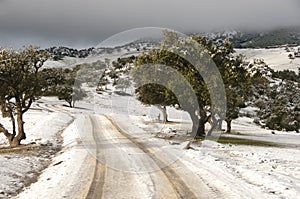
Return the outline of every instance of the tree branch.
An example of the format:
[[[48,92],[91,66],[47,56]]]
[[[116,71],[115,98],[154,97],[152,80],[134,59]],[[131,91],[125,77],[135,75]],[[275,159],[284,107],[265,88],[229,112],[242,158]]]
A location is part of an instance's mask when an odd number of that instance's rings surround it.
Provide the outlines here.
[[[33,102],[33,100],[34,99],[30,98],[28,103],[26,107],[25,105],[25,107],[22,111],[22,113],[24,113],[28,111],[31,106]]]
[[[8,131],[0,122],[0,132],[4,133],[4,134],[7,138],[9,140],[13,140],[14,136],[8,132]]]

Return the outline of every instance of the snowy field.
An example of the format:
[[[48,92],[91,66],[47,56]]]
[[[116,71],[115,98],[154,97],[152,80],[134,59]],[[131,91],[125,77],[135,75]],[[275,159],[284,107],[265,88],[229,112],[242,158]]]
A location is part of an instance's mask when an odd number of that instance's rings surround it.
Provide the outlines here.
[[[18,191],[23,190],[16,198],[85,198],[92,181],[96,163],[94,156],[94,148],[87,148],[85,144],[88,139],[89,144],[94,141],[91,132],[91,125],[86,118],[90,114],[97,115],[108,114],[131,136],[154,140],[163,144],[172,151],[177,159],[168,165],[173,168],[192,189],[197,189],[197,184],[192,183],[194,178],[198,178],[222,198],[297,198],[300,194],[300,133],[275,131],[263,129],[253,123],[253,119],[246,117],[242,117],[232,122],[233,135],[226,135],[227,138],[235,138],[264,141],[275,145],[258,145],[250,141],[243,144],[231,143],[220,143],[208,140],[193,142],[189,150],[184,149],[188,140],[175,139],[179,135],[185,135],[191,128],[191,123],[188,114],[168,107],[169,118],[174,123],[164,124],[157,122],[157,116],[160,112],[154,107],[145,107],[131,96],[119,96],[111,91],[102,95],[98,95],[87,87],[90,91],[86,99],[77,103],[77,108],[71,109],[65,106],[55,98],[43,98],[34,104],[31,110],[25,115],[27,138],[23,143],[33,147],[28,151],[13,152],[0,152],[0,198],[7,198],[15,196]],[[268,65],[276,70],[291,69],[297,72],[300,63],[300,59],[290,60],[284,49],[243,49],[236,52],[245,54],[249,62],[256,58],[263,58]],[[88,58],[90,63],[108,56],[113,60],[120,55],[116,53],[112,55],[103,55],[99,58]],[[79,61],[71,59],[61,63],[60,67],[67,67]],[[0,138],[1,146],[7,144],[2,134]],[[4,124],[8,124],[9,120],[1,119]],[[47,67],[54,66],[51,61]],[[54,156],[56,150],[61,150]],[[69,125],[74,118],[75,122]],[[149,195],[143,198],[151,198]]]
[[[1,133],[0,140],[1,145],[0,152],[0,198],[7,198],[8,196],[12,196],[25,187],[36,181],[36,179],[40,172],[51,163],[51,159],[56,152],[61,148],[62,139],[60,133],[72,120],[72,118],[64,113],[55,111],[45,106],[49,102],[46,98],[45,100],[40,100],[23,116],[26,122],[25,127],[25,131],[27,134],[27,139],[22,143],[28,146],[24,148],[10,150],[4,147],[8,145],[6,138]],[[1,122],[5,125],[10,124],[8,120],[1,118]]]
[[[294,53],[292,52],[288,52],[283,48],[277,48],[273,49],[234,49],[236,50],[236,54],[242,54],[246,56],[246,61],[250,61],[249,62],[253,61],[253,59],[263,59],[267,65],[276,71],[279,70],[284,70],[286,69],[295,71],[297,73],[300,66],[300,58],[290,59],[289,59],[288,55]],[[294,50],[296,51],[298,47],[296,48],[295,46]]]

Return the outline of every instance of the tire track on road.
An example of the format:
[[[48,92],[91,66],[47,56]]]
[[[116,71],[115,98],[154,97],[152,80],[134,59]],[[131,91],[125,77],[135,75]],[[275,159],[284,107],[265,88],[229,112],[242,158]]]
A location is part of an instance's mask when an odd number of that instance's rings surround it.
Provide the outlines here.
[[[170,184],[176,193],[177,197],[177,198],[184,199],[188,198],[189,199],[197,199],[196,195],[194,193],[175,171],[170,167],[160,158],[156,155],[150,152],[152,151],[141,142],[137,141],[137,139],[132,137],[123,130],[113,121],[111,117],[110,117],[106,115],[105,116],[111,123],[121,135],[122,135],[133,143],[140,149],[145,153],[150,156],[153,161],[158,165],[167,165],[163,168],[161,168],[161,170],[164,174],[170,183]]]
[[[94,171],[93,181],[89,189],[88,194],[86,198],[89,199],[102,199],[103,189],[105,181],[106,170],[105,166],[100,163],[97,158],[96,163],[96,167]],[[89,118],[92,124],[93,128],[93,138],[97,144],[98,139],[96,135],[95,137],[95,122],[91,116],[89,116]],[[98,154],[99,150],[98,146],[96,143],[96,155]]]
[[[106,170],[104,165],[102,165],[96,158],[95,162],[96,161],[93,175],[91,184],[87,189],[86,193],[85,198],[90,199],[101,199],[102,197],[102,190],[104,185],[105,179]],[[52,112],[60,112],[66,114],[70,117],[72,118],[72,122],[76,121],[75,120],[75,117],[73,112],[69,110],[67,110],[61,107],[57,104],[45,104],[45,109]],[[95,135],[95,122],[90,115],[89,117],[88,117],[92,124],[93,132],[93,138],[96,142],[97,141],[97,137]],[[96,147],[96,153],[97,155],[99,150],[97,144]],[[75,140],[74,143],[79,141]],[[72,144],[73,142],[72,142],[68,144]]]

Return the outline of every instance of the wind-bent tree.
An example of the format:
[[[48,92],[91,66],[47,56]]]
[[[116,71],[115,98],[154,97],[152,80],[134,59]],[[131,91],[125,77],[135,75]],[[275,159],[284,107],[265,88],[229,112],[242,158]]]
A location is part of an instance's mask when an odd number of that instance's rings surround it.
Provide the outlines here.
[[[207,51],[207,52],[218,68],[222,76],[223,82],[225,87],[227,104],[226,116],[223,119],[227,122],[227,127],[226,132],[229,133],[231,132],[231,121],[239,117],[239,112],[240,108],[244,107],[246,102],[252,95],[251,76],[243,64],[244,56],[240,55],[236,56],[233,56],[234,51],[233,44],[229,40],[225,39],[221,45],[214,45],[212,41],[204,37],[198,35],[194,35],[193,38],[195,40],[203,46]],[[211,115],[213,120],[215,120],[214,115]],[[221,129],[221,125],[217,128]]]
[[[30,46],[19,51],[15,51],[12,49],[0,49],[0,103],[2,115],[5,117],[9,117],[12,123],[12,132],[10,132],[0,123],[0,132],[4,133],[11,147],[14,146],[20,145],[21,140],[26,139],[26,134],[24,130],[24,123],[23,116],[29,109],[34,101],[42,95],[44,85],[41,82],[41,77],[39,71],[45,61],[49,58],[49,54],[47,52],[40,50],[36,47]]]
[[[178,99],[185,99],[184,104],[180,104],[181,109],[188,112],[193,123],[192,134],[199,136],[205,135],[205,124],[210,117],[214,118],[213,110],[215,108],[211,106],[211,101],[208,86],[204,80],[203,75],[213,75],[208,77],[213,80],[209,84],[215,84],[214,79],[217,78],[212,74],[208,74],[210,69],[204,70],[204,74],[200,74],[190,62],[183,58],[185,53],[191,53],[190,57],[194,57],[200,67],[205,68],[205,64],[208,60],[204,54],[208,55],[211,60],[213,60],[221,75],[227,92],[229,110],[227,111],[225,119],[229,122],[229,127],[232,119],[237,118],[238,108],[243,100],[244,93],[247,89],[249,81],[245,83],[241,79],[247,76],[247,72],[242,65],[242,57],[233,57],[233,45],[226,39],[222,45],[214,45],[213,42],[200,35],[194,35],[186,39],[181,39],[176,33],[165,31],[165,37],[161,43],[161,49],[152,49],[147,53],[143,53],[137,57],[135,64],[136,66],[133,72],[134,81],[139,85],[143,85],[136,90],[138,98],[143,104],[169,106],[178,104]],[[195,101],[189,93],[184,90],[180,93],[176,93],[176,98],[167,88],[153,84],[150,86],[144,85],[143,82],[147,82],[146,78],[156,73],[154,66],[159,64],[170,67],[182,75],[191,87],[196,97]],[[154,68],[149,73],[141,75],[142,74],[134,72],[140,67],[147,65]],[[169,79],[168,84],[169,88],[173,88],[180,87],[180,79]],[[191,40],[196,41],[203,49],[194,49]],[[235,96],[241,95],[240,99]],[[242,76],[238,73],[242,71]],[[218,89],[216,85],[214,89]],[[235,110],[234,114],[231,110]],[[211,65],[208,62],[208,67]],[[195,112],[199,113],[196,116]]]
[[[154,49],[149,51],[149,53],[140,55],[137,59],[136,64],[137,65],[133,72],[134,81],[140,86],[144,80],[147,82],[147,78],[152,75],[159,77],[159,76],[162,71],[153,69],[148,71],[147,74],[142,75],[134,72],[139,66],[148,65],[152,68],[151,64],[156,64],[168,66],[179,72],[184,77],[182,78],[172,78],[172,75],[169,75],[167,70],[162,72],[167,73],[163,77],[169,78],[167,84],[163,86],[158,86],[158,84],[151,84],[155,87],[151,89],[146,89],[144,85],[141,89],[136,89],[138,99],[148,98],[142,101],[142,103],[147,103],[151,105],[172,106],[179,104],[181,109],[188,112],[191,118],[193,124],[192,131],[193,135],[201,136],[205,135],[205,124],[209,118],[205,109],[209,102],[208,101],[208,92],[204,81],[200,74],[196,72],[193,65],[183,58],[167,50]],[[192,88],[192,92],[196,95],[196,99],[192,97],[190,92],[186,92],[185,88],[181,89],[181,92],[177,93],[175,99],[170,92],[171,90],[181,88],[183,78],[186,79]],[[185,104],[178,103],[178,99],[185,99]],[[159,105],[157,100],[162,100]],[[165,37],[166,41],[171,38]],[[195,114],[197,111],[198,115]]]

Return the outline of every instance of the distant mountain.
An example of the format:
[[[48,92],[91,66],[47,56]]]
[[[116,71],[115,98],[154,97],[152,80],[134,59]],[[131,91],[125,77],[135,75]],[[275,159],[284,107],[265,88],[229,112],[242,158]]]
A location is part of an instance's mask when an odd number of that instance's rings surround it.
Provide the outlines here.
[[[292,28],[283,28],[265,32],[250,32],[231,30],[226,30],[217,32],[201,33],[203,35],[213,40],[216,44],[222,41],[227,38],[232,42],[235,48],[266,48],[277,47],[283,45],[300,45],[300,27],[296,27]],[[130,51],[130,49],[134,49],[138,51],[151,48],[159,43],[159,40],[141,39],[121,46],[111,47],[91,48],[78,50],[76,49],[65,47],[53,47],[46,49],[46,50],[53,55],[52,59],[56,61],[63,59],[65,56],[70,57],[81,58],[85,58],[91,55],[95,55],[105,53],[110,53],[114,51],[118,51],[125,50]]]
[[[216,43],[226,38],[228,38],[233,43],[235,48],[263,48],[274,47],[282,45],[300,45],[300,27],[294,27],[290,28],[283,28],[275,29],[270,31],[258,32],[254,32],[230,31],[224,31],[209,33],[202,33],[207,37],[214,40]]]
[[[120,46],[112,47],[103,47],[97,48],[93,47],[86,49],[82,49],[80,50],[72,48],[66,47],[53,47],[45,49],[47,51],[51,54],[52,54],[52,59],[55,61],[61,60],[65,57],[84,58],[85,58],[91,55],[99,55],[104,53],[109,54],[110,54],[115,51],[121,52],[123,50],[128,51],[128,52],[132,50],[139,51],[145,49],[149,49],[156,45],[159,41],[149,40],[151,39],[139,40]]]

